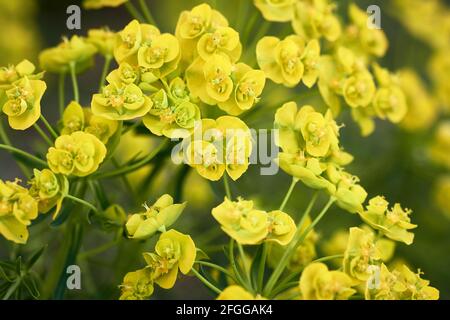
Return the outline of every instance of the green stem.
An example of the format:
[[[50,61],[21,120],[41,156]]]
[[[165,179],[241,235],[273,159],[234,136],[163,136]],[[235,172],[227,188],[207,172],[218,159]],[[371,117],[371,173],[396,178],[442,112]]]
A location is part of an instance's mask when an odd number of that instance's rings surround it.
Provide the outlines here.
[[[65,198],[66,198],[73,201],[83,205],[89,208],[95,212],[96,213],[98,213],[98,211],[96,207],[90,203],[84,200],[71,195],[66,195]]]
[[[283,211],[295,187],[299,180],[298,179],[298,178],[293,177],[292,181],[287,193],[286,194],[282,202],[282,203],[279,208],[280,211]]]
[[[212,284],[205,278],[196,270],[193,267],[191,270],[194,275],[209,288],[213,291],[218,294],[220,294],[222,291]]]
[[[227,173],[224,173],[223,178],[224,186],[226,195],[229,200],[232,200],[232,196]]]
[[[132,1],[128,1],[124,3],[125,7],[129,13],[133,18],[139,20],[137,21],[143,22],[144,20],[142,16],[136,8],[131,2]]]
[[[104,244],[96,248],[83,252],[79,254],[78,259],[81,260],[87,259],[93,256],[95,256],[115,246],[118,242],[118,240],[116,239],[112,241]]]
[[[336,259],[343,258],[344,256],[344,254],[336,254],[338,255],[333,255],[327,256],[320,258],[317,259],[312,261],[311,263],[322,262],[323,262]]]
[[[163,149],[167,146],[170,140],[166,139],[151,153],[146,157],[145,157],[139,161],[126,167],[124,167],[114,170],[107,172],[100,172],[96,174],[93,175],[94,178],[99,179],[111,178],[119,176],[124,175],[137,170],[146,165]]]
[[[147,22],[156,26],[157,25],[155,20],[151,13],[150,9],[149,9],[145,0],[139,0],[139,4],[143,13],[144,13],[144,17],[146,18]]]
[[[306,229],[302,234],[301,232],[301,224],[298,225],[296,234],[295,234],[294,238],[290,243],[268,281],[266,286],[264,290],[264,296],[270,296],[273,288],[287,265],[291,257],[295,250],[303,241],[309,233],[314,227],[322,218],[336,199],[331,196],[328,202],[319,214],[314,220]],[[306,211],[304,215],[306,217]],[[303,220],[301,218],[301,223]]]
[[[40,127],[36,122],[33,126],[37,132],[38,132],[41,137],[49,146],[53,146],[53,142],[52,141],[48,136]]]
[[[112,59],[112,56],[110,55],[106,55],[105,58],[104,64],[100,80],[99,87],[99,92],[101,91],[105,83],[105,81],[107,74],[109,70]]]
[[[65,81],[66,75],[65,73],[61,73],[59,76],[58,87],[59,109],[60,116],[62,116],[64,111],[65,105]]]
[[[50,133],[54,139],[56,139],[58,138],[58,134],[56,132],[44,116],[41,113],[40,119],[44,124],[47,129]]]
[[[11,152],[29,159],[42,166],[47,167],[47,163],[39,158],[32,155],[22,150],[8,145],[0,144],[0,149],[3,149]]]
[[[251,281],[250,272],[250,267],[247,263],[246,256],[243,247],[240,243],[237,243],[238,250],[242,261],[242,264],[246,278],[247,282],[250,286]]]
[[[257,290],[260,291],[263,289],[263,284],[265,271],[265,267],[267,256],[268,248],[266,243],[261,244],[263,245],[261,258],[259,266],[257,284]]]
[[[69,66],[70,66],[70,72],[73,86],[74,96],[74,100],[77,102],[79,102],[79,91],[77,79],[75,69],[75,63],[73,62],[71,62]]]
[[[211,263],[204,261],[195,261],[195,264],[197,264],[209,267],[217,270],[221,272],[227,276],[235,282],[237,282],[235,278],[229,271],[222,267],[213,263]]]
[[[234,256],[234,241],[231,237],[230,239],[229,250],[229,256],[230,262],[233,272],[234,273],[239,284],[240,284],[247,289],[247,290],[252,291],[251,288],[248,283],[244,280],[238,269]]]
[[[4,297],[3,296],[2,300],[8,300],[11,296],[16,290],[20,284],[21,283],[21,279],[20,277],[16,279],[14,283],[8,290]]]

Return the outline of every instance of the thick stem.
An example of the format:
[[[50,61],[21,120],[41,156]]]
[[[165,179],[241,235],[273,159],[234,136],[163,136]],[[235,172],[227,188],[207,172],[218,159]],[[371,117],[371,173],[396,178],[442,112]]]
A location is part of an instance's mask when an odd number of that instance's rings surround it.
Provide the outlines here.
[[[227,173],[224,173],[223,178],[225,192],[227,197],[230,201],[232,200],[232,196],[230,187],[228,179]]]
[[[155,20],[151,13],[150,9],[149,9],[145,0],[139,0],[139,4],[143,13],[144,13],[144,17],[146,18],[147,22],[156,26],[157,25]]]

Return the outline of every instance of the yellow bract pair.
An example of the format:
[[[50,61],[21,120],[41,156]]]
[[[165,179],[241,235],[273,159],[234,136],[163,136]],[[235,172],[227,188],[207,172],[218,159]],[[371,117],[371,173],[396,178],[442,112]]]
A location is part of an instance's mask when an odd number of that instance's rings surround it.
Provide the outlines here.
[[[253,201],[247,201],[240,199],[234,202],[225,197],[224,202],[212,210],[213,217],[221,224],[222,230],[239,243],[246,245],[253,245],[258,244],[264,241],[279,243],[281,245],[287,245],[292,239],[296,231],[296,225],[292,218],[287,214],[279,210],[267,212],[253,208]]]
[[[190,236],[181,233],[173,229],[166,232],[162,233],[158,241],[155,246],[155,253],[143,253],[144,258],[148,265],[143,269],[128,273],[125,277],[121,286],[122,292],[120,299],[128,299],[132,300],[149,298],[152,294],[154,289],[153,286],[154,282],[164,289],[169,289],[173,287],[177,279],[178,271],[184,274],[188,274],[193,267],[196,255],[196,247]]]

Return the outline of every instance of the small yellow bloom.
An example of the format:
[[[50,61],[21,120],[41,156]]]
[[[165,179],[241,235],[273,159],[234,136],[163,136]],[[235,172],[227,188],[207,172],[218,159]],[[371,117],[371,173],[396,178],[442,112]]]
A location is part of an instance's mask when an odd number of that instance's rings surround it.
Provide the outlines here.
[[[357,290],[352,289],[352,281],[348,275],[343,272],[337,271],[329,271],[326,265],[322,263],[311,263],[303,271],[300,280],[299,285],[302,297],[305,300],[346,300],[354,294]]]
[[[47,158],[50,169],[55,173],[60,173],[67,176],[72,175],[83,177],[91,174],[97,170],[99,166],[103,161],[106,155],[106,146],[97,138],[91,134],[78,131],[68,135],[63,135],[57,138],[55,142],[55,146],[48,149]]]
[[[155,253],[144,253],[143,255],[152,274],[153,281],[161,287],[165,289],[169,289],[173,287],[176,281],[178,273],[178,269],[183,274],[188,274],[193,267],[196,255],[196,248],[194,243],[190,236],[181,233],[172,229],[162,234],[155,246]]]
[[[19,185],[19,179],[13,182],[0,180],[0,234],[4,236],[7,240],[12,241],[16,243],[23,244],[27,242],[29,235],[27,228],[38,215],[38,202],[29,194],[28,190]]]
[[[0,67],[0,95],[3,90],[7,90],[11,88],[14,83],[25,77],[29,79],[36,80],[42,79],[44,72],[39,73],[34,75],[35,70],[35,66],[29,61],[25,59],[16,65],[15,66],[11,65],[7,67]]]
[[[303,38],[295,35],[291,35],[282,40],[272,36],[262,38],[257,45],[256,51],[258,64],[265,73],[268,78],[278,84],[282,84],[288,87],[293,87],[300,83],[304,74],[305,67],[302,61],[302,58],[305,52],[305,42]]]
[[[120,287],[121,289],[121,293],[120,300],[143,300],[148,299],[152,295],[154,290],[153,281],[151,274],[151,270],[148,268],[144,268],[139,270],[127,273],[123,279],[123,283]]]
[[[174,204],[171,195],[165,194],[158,199],[153,205],[149,206],[145,205],[146,212],[134,214],[128,217],[128,221],[126,223],[126,227],[129,238],[138,239],[145,239],[150,237],[158,231],[164,231],[176,221],[186,206],[186,202],[179,204]]]
[[[254,4],[261,12],[264,18],[269,21],[286,22],[291,21],[294,17],[294,6],[297,0],[254,0]]]
[[[31,80],[25,77],[14,83],[11,88],[6,91],[7,100],[3,107],[3,111],[8,117],[9,126],[16,130],[25,130],[29,128],[38,121],[41,115],[41,100],[47,87],[45,82],[41,80]]]
[[[235,63],[241,56],[242,48],[239,37],[239,33],[233,29],[229,27],[219,27],[213,31],[215,32],[204,33],[200,38],[197,44],[197,50],[199,55],[203,60],[207,60],[215,54],[224,54],[230,58],[231,62]]]
[[[85,40],[89,43],[93,44],[97,49],[99,53],[106,57],[112,57],[113,55],[116,39],[116,33],[106,28],[102,28],[100,29],[92,29],[88,30],[88,38]]]
[[[42,69],[54,73],[65,73],[69,71],[71,62],[75,64],[76,73],[82,72],[93,64],[93,57],[97,51],[96,47],[92,44],[88,42],[85,38],[74,35],[70,39],[64,38],[62,42],[57,46],[43,50],[39,56],[40,65]]]
[[[413,242],[414,234],[407,230],[415,228],[418,226],[411,223],[409,215],[411,214],[411,210],[405,210],[401,208],[400,204],[396,203],[393,208],[388,209],[388,203],[382,196],[378,196],[369,200],[369,204],[364,211],[359,212],[359,214],[364,221],[372,227],[380,231],[390,239],[403,242],[409,245]]]
[[[217,300],[266,300],[266,299],[259,296],[259,295],[255,297],[250,293],[243,288],[237,285],[230,285],[222,291],[216,299]]]
[[[69,184],[66,176],[54,174],[50,169],[44,169],[41,171],[34,169],[34,176],[29,183],[31,185],[30,190],[30,194],[35,198],[38,203],[39,212],[46,213],[56,206],[55,211],[53,215],[53,219],[56,219],[62,207],[62,203],[69,190]]]

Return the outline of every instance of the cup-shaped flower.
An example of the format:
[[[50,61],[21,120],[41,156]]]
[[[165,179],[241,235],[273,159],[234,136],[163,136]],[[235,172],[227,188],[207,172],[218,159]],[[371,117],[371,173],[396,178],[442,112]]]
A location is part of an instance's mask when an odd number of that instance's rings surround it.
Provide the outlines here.
[[[304,74],[302,78],[302,82],[310,89],[316,82],[319,76],[319,69],[320,51],[321,49],[318,40],[314,39],[308,42],[306,46],[303,54],[301,58],[304,66]]]
[[[343,95],[346,102],[350,107],[354,108],[361,107],[365,107],[369,105],[372,101],[375,94],[376,89],[374,81],[372,76],[369,72],[364,70],[356,72],[346,79],[343,85]]]
[[[195,122],[200,120],[201,116],[198,106],[187,99],[183,100],[174,98],[171,94],[170,102],[166,92],[162,89],[152,96],[153,106],[149,113],[144,117],[143,122],[146,127],[154,134],[161,136],[163,135],[170,138],[184,138],[190,135],[194,128]]]
[[[138,51],[138,65],[142,68],[149,69],[160,78],[164,77],[176,69],[181,56],[179,43],[176,37],[168,33],[164,33],[154,37],[151,42],[140,47]]]
[[[239,60],[242,50],[242,46],[240,42],[239,35],[240,34],[230,27],[219,27],[212,32],[205,33],[201,36],[197,44],[197,50],[200,58],[207,60],[215,54],[222,54],[228,56],[233,63]]]
[[[375,244],[375,238],[372,231],[354,227],[350,228],[350,229],[347,247],[344,254],[343,267],[344,272],[357,282],[361,283],[367,281],[373,272],[370,266],[377,264],[375,263],[381,259],[381,254]]]
[[[154,289],[152,276],[151,269],[147,268],[142,269],[127,273],[124,278],[121,286],[120,284],[121,293],[120,300],[144,300],[149,298],[153,293]]]
[[[196,248],[194,243],[190,236],[181,233],[172,229],[162,234],[155,246],[155,253],[144,253],[143,255],[148,265],[148,267],[152,272],[152,277],[155,283],[165,289],[169,289],[173,287],[176,281],[178,273],[178,269],[182,274],[188,274],[193,267],[196,255]]]
[[[133,84],[139,85],[140,75],[139,68],[131,65],[126,62],[122,62],[118,68],[113,70],[107,75],[106,80],[111,84],[116,84],[114,85],[119,86]]]
[[[3,111],[8,117],[9,126],[16,130],[25,130],[31,127],[41,117],[41,100],[47,87],[45,82],[41,80],[32,80],[25,77],[15,83],[12,87],[6,91],[7,100],[3,107]]]
[[[43,72],[34,75],[35,69],[34,64],[29,61],[25,59],[16,65],[12,65],[5,67],[0,67],[0,94],[4,90],[11,88],[12,84],[25,77],[29,78],[27,79],[38,80],[43,77]]]
[[[354,294],[357,290],[352,289],[352,280],[348,275],[340,271],[329,271],[327,266],[322,263],[311,263],[303,271],[300,280],[299,285],[302,297],[305,300],[346,300]]]
[[[406,102],[406,98],[403,92],[400,87],[392,86],[391,87],[379,88],[376,93],[374,97],[373,102],[374,109],[376,113],[379,117],[383,119],[388,118],[391,122],[395,123],[399,123],[405,116],[407,112],[408,108]]]
[[[197,125],[191,137],[184,142],[188,145],[185,151],[185,162],[196,169],[199,174],[205,178],[210,180],[215,181],[221,178],[225,171],[233,180],[237,180],[248,168],[249,164],[249,159],[252,149],[251,134],[246,124],[241,120],[235,117],[229,116],[222,116],[215,120],[209,119],[202,119],[201,123]]]
[[[93,115],[90,108],[82,108],[77,102],[73,101],[66,107],[63,113],[61,134],[68,135],[77,131],[83,131],[91,134],[97,137],[102,143],[106,144],[111,136],[117,131],[118,127],[117,121],[106,119],[100,116]]]
[[[17,180],[13,182],[0,180],[0,234],[4,236],[7,240],[20,244],[24,244],[27,242],[29,235],[27,227],[38,215],[38,202],[29,194],[28,190],[19,185],[19,181]]]
[[[193,96],[197,97],[205,103],[210,105],[214,105],[218,103],[227,101],[230,97],[233,91],[233,81],[231,77],[233,67],[231,62],[227,56],[214,54],[206,61],[198,57],[186,70],[186,79],[189,90]]]
[[[63,37],[63,40],[58,46],[46,49],[40,53],[39,58],[40,65],[43,70],[54,73],[65,73],[69,71],[71,64],[75,64],[75,68],[76,72],[81,72],[93,64],[93,57],[97,51],[97,48],[91,43],[87,42],[85,38],[74,35],[69,39]]]
[[[116,41],[116,33],[112,31],[107,28],[101,28],[99,29],[92,29],[88,30],[87,42],[92,44],[96,47],[98,52],[105,57],[112,57],[113,55],[115,45]]]
[[[151,109],[152,105],[151,99],[144,95],[140,88],[134,84],[123,85],[109,84],[103,88],[102,93],[96,94],[93,95],[91,103],[92,112],[94,115],[101,116],[107,119],[114,120],[129,120],[144,116]]]
[[[295,234],[297,229],[296,225],[294,221],[290,215],[279,210],[268,212],[268,233],[265,241],[273,242],[272,241],[284,246],[290,243],[293,238]]]
[[[419,270],[416,274],[405,265],[402,265],[394,270],[398,277],[401,282],[405,284],[406,290],[401,293],[401,300],[439,300],[439,291],[435,288],[430,286],[430,281],[421,278],[422,272]]]
[[[69,183],[66,177],[59,174],[54,174],[50,169],[44,169],[41,171],[34,169],[34,176],[29,183],[31,186],[29,192],[38,203],[39,212],[46,213],[56,206],[52,219],[56,219],[61,209],[64,198],[69,193]]]
[[[284,22],[291,21],[294,17],[294,6],[296,2],[295,0],[254,0],[254,4],[260,11],[264,18],[269,21]]]
[[[305,42],[303,38],[295,35],[291,35],[282,40],[272,36],[265,37],[260,40],[257,45],[256,50],[258,65],[268,78],[278,84],[282,84],[288,87],[293,87],[299,84],[304,74],[305,67],[301,59],[305,52]]]
[[[366,209],[358,213],[364,221],[372,227],[382,232],[387,237],[393,240],[403,242],[408,245],[412,243],[414,238],[414,234],[407,231],[418,226],[413,224],[412,225],[409,215],[411,214],[411,210],[405,210],[401,208],[400,204],[396,203],[393,208],[388,209],[388,203],[382,196],[378,196],[371,199],[366,207]]]
[[[236,116],[252,108],[257,103],[264,88],[266,79],[263,71],[253,69],[249,66],[243,63],[239,63],[234,66],[235,70],[233,73],[235,84],[234,90],[229,99],[224,102],[219,102],[218,106],[229,114]]]
[[[49,148],[47,155],[47,159],[50,169],[55,173],[59,173],[67,176],[72,175],[82,177],[89,175],[96,171],[106,156],[106,147],[100,140],[93,135],[85,132],[78,131],[68,135],[63,135],[57,138],[54,147]]]
[[[379,274],[376,279],[373,279],[373,281],[367,281],[365,291],[365,300],[399,300],[401,296],[402,292],[406,291],[405,285],[394,271],[392,274],[383,262],[379,268]]]
[[[174,204],[171,195],[165,194],[158,199],[153,205],[149,206],[145,205],[146,211],[129,216],[126,225],[127,234],[129,238],[138,239],[145,239],[150,237],[159,231],[163,232],[176,221],[186,206],[186,202],[181,204]]]

